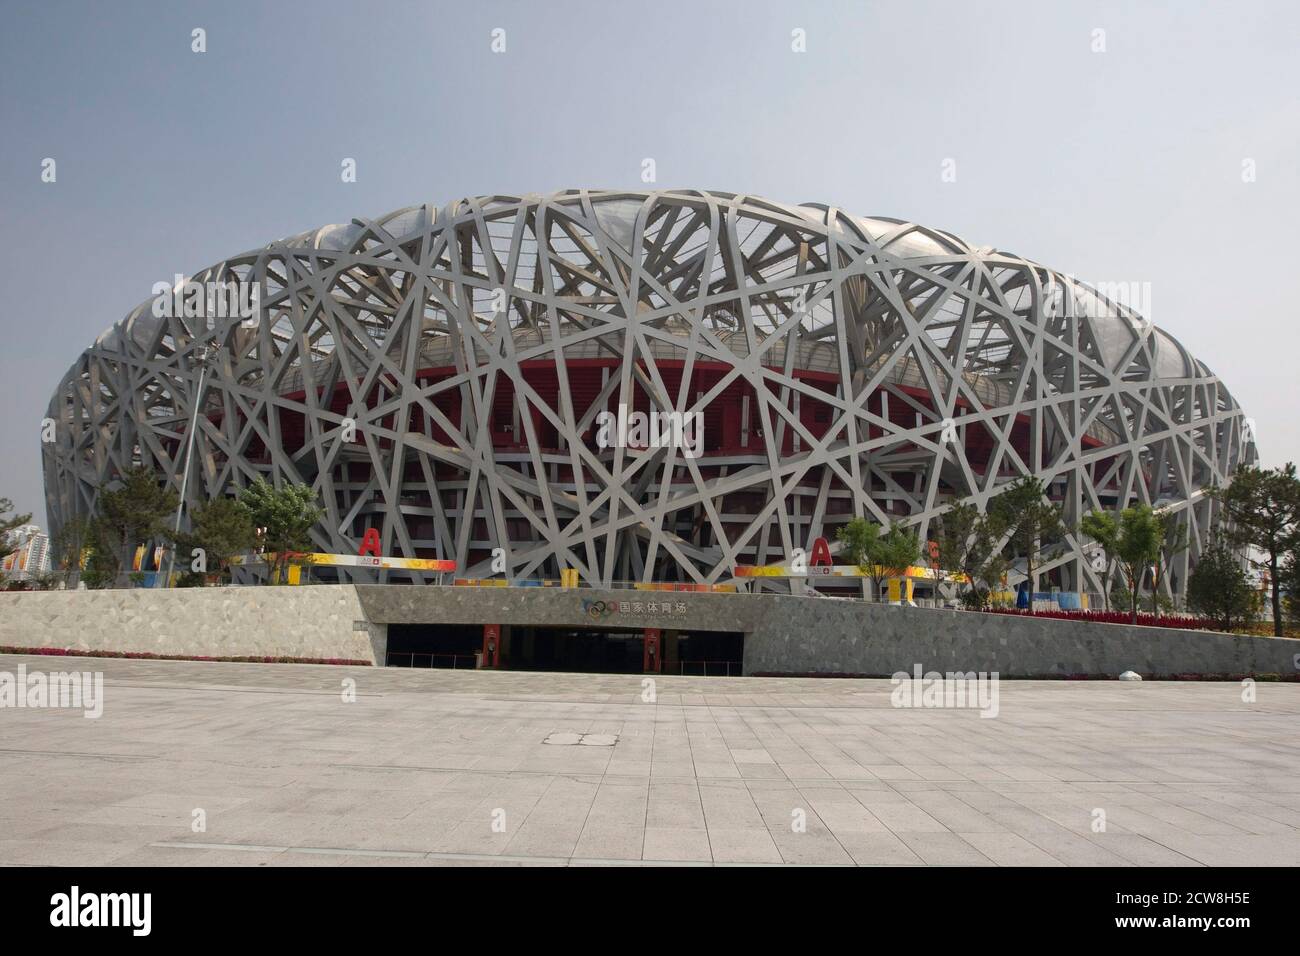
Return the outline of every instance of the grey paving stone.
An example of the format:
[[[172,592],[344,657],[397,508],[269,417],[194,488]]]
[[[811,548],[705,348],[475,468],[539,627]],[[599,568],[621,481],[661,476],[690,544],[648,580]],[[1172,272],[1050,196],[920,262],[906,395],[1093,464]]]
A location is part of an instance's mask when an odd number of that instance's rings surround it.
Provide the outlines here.
[[[574,852],[576,858],[642,860],[645,840],[645,830],[643,826],[616,824],[589,821],[583,830]]]
[[[925,863],[931,865],[956,866],[988,866],[993,865],[991,860],[958,834],[949,832],[936,833],[932,832],[910,832],[898,834],[903,843]]]
[[[780,863],[784,860],[770,833],[765,829],[756,829],[721,827],[710,827],[707,832],[714,861],[720,863]]]
[[[1060,866],[1064,865],[1061,861],[1038,847],[1020,835],[1010,832],[999,833],[972,833],[960,834],[964,839],[996,864],[1003,866]]]
[[[644,833],[643,859],[650,861],[711,861],[712,857],[707,830],[703,828],[681,828],[647,827]]]
[[[837,839],[850,855],[856,864],[866,866],[922,865],[924,862],[898,835],[886,831],[882,832],[842,832],[836,834]]]
[[[769,831],[783,861],[788,864],[809,865],[852,865],[855,861],[841,843],[827,831],[810,829],[805,832],[795,832],[787,828],[783,830],[775,828]]]
[[[105,674],[105,713],[94,722],[60,710],[0,710],[0,865],[548,865],[650,862],[906,865],[1300,865],[1300,686],[1272,684],[1253,706],[1230,684],[1002,682],[1000,717],[989,720],[958,711],[891,708],[888,680],[659,678],[657,703],[642,702],[640,677],[625,676],[95,660],[83,664]],[[600,746],[543,744],[552,734],[603,735]],[[0,657],[0,670],[48,667],[48,659]],[[345,705],[337,690],[346,675],[357,680],[359,700]],[[206,811],[206,832],[191,831],[193,809]],[[1093,810],[1106,811],[1106,832],[1092,832]],[[505,833],[490,826],[496,809],[505,810]],[[791,829],[795,809],[803,814],[805,833]]]

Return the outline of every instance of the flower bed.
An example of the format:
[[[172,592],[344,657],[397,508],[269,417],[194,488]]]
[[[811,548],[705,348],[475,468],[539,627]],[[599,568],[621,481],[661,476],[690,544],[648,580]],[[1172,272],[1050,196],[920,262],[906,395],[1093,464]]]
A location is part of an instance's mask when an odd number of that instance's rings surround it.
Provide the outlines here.
[[[1043,618],[1121,624],[1133,624],[1130,613],[1125,611],[1067,610],[1035,611],[1032,617]],[[1196,630],[1212,629],[1211,622],[1205,619],[1190,615],[1166,614],[1156,614],[1145,612],[1138,612],[1136,621],[1137,625],[1144,626]],[[1007,608],[994,608],[989,613],[1025,616],[1031,616],[1027,610]]]

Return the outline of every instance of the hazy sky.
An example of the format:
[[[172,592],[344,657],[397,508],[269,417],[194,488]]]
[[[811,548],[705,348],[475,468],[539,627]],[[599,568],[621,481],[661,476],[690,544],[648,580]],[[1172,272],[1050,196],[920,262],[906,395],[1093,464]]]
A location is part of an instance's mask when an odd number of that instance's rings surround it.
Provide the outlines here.
[[[642,159],[655,159],[658,187],[710,188],[913,220],[1038,261],[1091,282],[1150,283],[1150,315],[1223,378],[1257,425],[1265,465],[1300,458],[1300,337],[1294,284],[1300,185],[1300,5],[1293,2],[711,2],[524,0],[515,2],[3,3],[0,14],[0,492],[44,521],[38,430],[53,388],[81,350],[148,296],[154,283],[312,227],[467,195],[548,191],[574,186],[641,188]],[[191,30],[206,29],[207,53],[191,52]],[[357,182],[340,181],[344,157],[357,160]],[[493,28],[505,29],[506,52],[491,52]],[[57,162],[57,182],[40,181],[46,157]],[[791,50],[795,29],[806,31],[806,53]],[[955,161],[956,181],[943,180],[944,160]]]

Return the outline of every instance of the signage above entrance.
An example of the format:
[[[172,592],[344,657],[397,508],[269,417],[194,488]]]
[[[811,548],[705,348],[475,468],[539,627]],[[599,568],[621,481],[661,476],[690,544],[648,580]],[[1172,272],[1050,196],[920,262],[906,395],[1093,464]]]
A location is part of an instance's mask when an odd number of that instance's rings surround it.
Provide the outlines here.
[[[687,613],[688,607],[687,602],[666,600],[658,601],[632,600],[626,601],[600,600],[581,598],[583,614],[595,620],[604,620],[616,614],[645,619],[670,619]]]

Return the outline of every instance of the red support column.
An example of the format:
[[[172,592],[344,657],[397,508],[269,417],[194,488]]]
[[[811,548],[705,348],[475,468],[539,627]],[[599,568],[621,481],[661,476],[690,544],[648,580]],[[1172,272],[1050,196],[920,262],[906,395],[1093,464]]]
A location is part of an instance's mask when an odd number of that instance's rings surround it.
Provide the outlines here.
[[[495,668],[499,666],[501,650],[500,629],[500,624],[484,624],[483,629],[483,668]]]
[[[643,669],[644,673],[660,673],[662,668],[660,643],[661,631],[656,628],[645,628],[644,633],[644,648]]]

